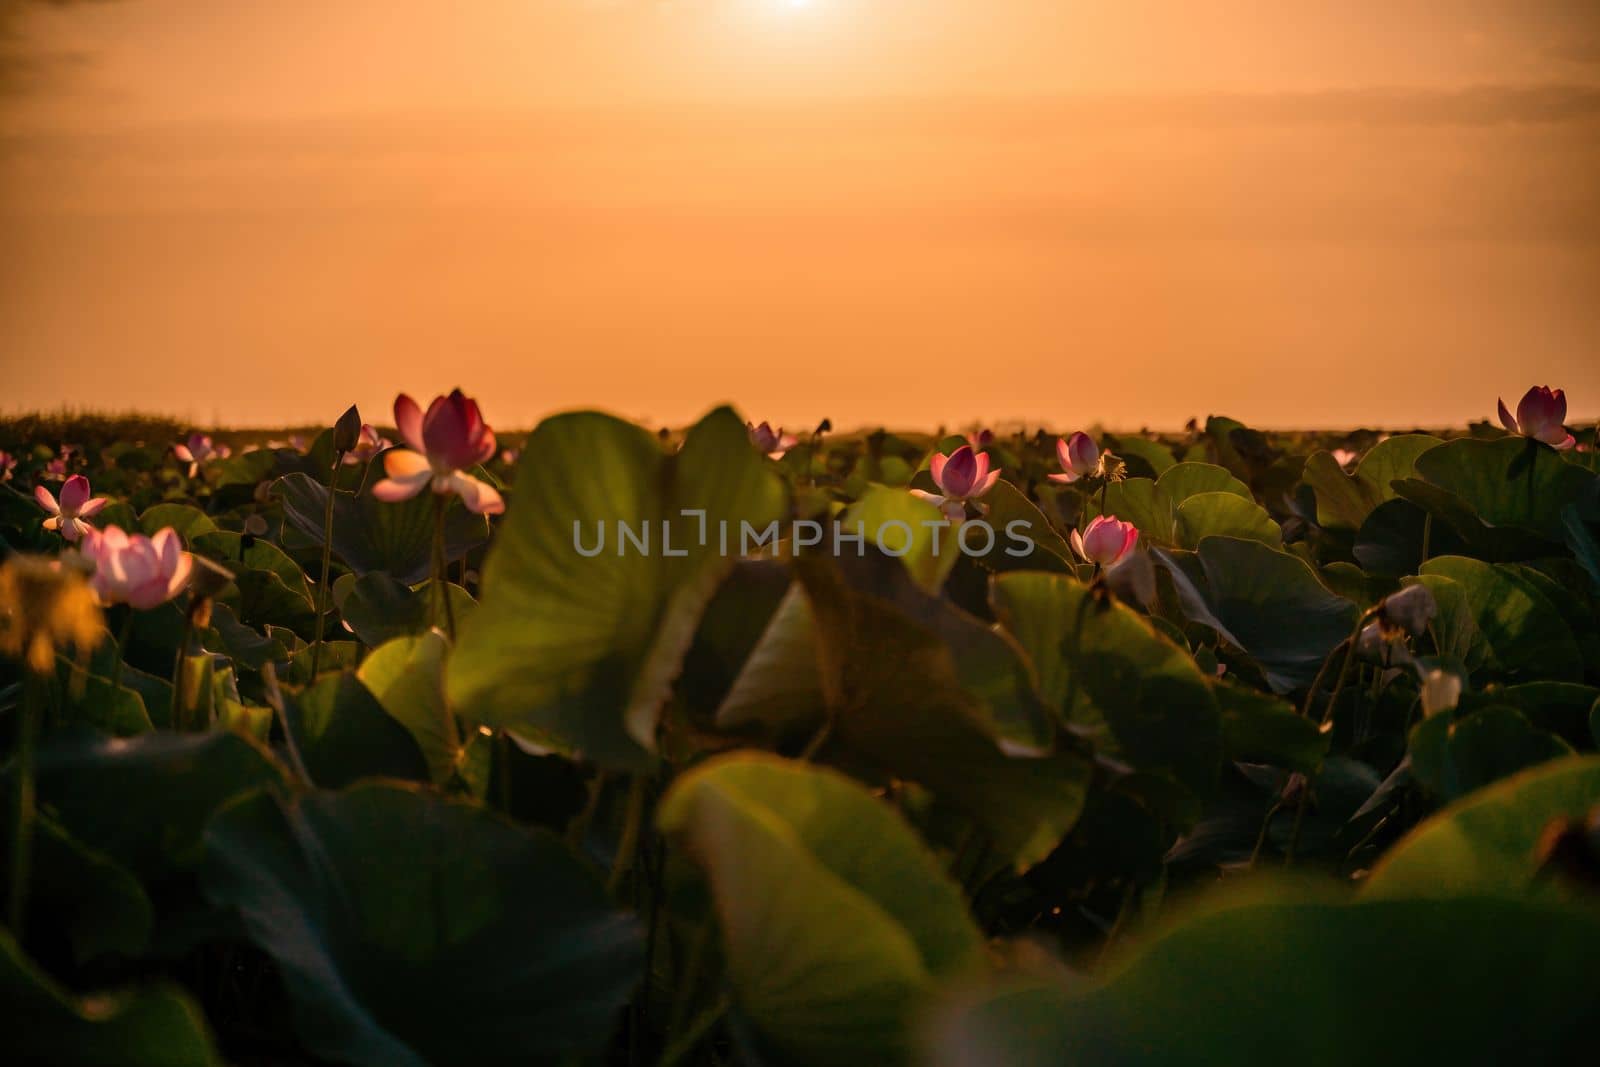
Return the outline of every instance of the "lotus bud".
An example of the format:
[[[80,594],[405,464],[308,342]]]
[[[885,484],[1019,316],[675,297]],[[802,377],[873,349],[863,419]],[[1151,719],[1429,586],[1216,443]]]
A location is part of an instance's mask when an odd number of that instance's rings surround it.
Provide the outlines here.
[[[1114,565],[1133,550],[1138,538],[1138,529],[1131,523],[1120,521],[1113,516],[1103,515],[1095,518],[1081,534],[1075,529],[1071,535],[1071,544],[1080,557],[1086,561],[1108,568]]]
[[[348,453],[355,449],[361,438],[362,422],[357,405],[351,405],[338,420],[333,428],[332,441],[333,450],[337,453]]]
[[[1058,439],[1056,448],[1058,461],[1063,469],[1062,473],[1049,475],[1049,480],[1068,483],[1102,473],[1102,463],[1100,450],[1094,439],[1080,430],[1067,438]]]

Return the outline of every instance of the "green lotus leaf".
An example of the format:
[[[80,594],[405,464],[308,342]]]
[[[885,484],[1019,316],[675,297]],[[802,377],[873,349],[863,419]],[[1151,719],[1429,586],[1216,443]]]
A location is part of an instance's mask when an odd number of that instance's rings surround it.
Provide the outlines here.
[[[1178,507],[1176,513],[1176,539],[1180,548],[1196,549],[1202,538],[1210,536],[1228,536],[1258,541],[1274,549],[1282,546],[1282,530],[1266,511],[1252,500],[1229,492],[1201,492],[1189,496]]]
[[[1408,434],[1388,438],[1376,445],[1362,457],[1353,473],[1347,475],[1337,461],[1327,452],[1317,452],[1308,458],[1302,480],[1316,491],[1319,524],[1330,529],[1359,529],[1377,507],[1397,497],[1393,482],[1414,476],[1417,458],[1442,443],[1440,439],[1428,435]]]
[[[429,779],[429,766],[411,728],[390,713],[354,672],[323,673],[314,684],[297,693],[282,692],[284,716],[300,758],[313,784],[336,789],[365,777],[386,777],[421,781]]]
[[[1588,912],[1527,901],[1491,898],[1303,900],[1285,895],[1284,899],[1240,900],[1203,910],[1141,946],[1100,979],[1071,987],[1046,980],[1014,980],[952,1002],[930,1022],[926,1047],[932,1067],[1034,1067],[1103,1064],[1197,1067],[1277,1056],[1277,1050],[1294,1049],[1297,1063],[1318,1067],[1362,1063],[1429,1063],[1582,1062],[1592,1046],[1591,971],[1600,943],[1600,919]]]
[[[785,514],[785,490],[770,464],[750,447],[744,423],[729,409],[718,409],[690,430],[679,452],[666,455],[652,433],[607,415],[584,413],[549,418],[531,435],[519,468],[516,495],[485,565],[481,604],[462,626],[445,681],[452,706],[474,721],[512,728],[535,742],[619,768],[642,768],[653,760],[656,719],[706,604],[738,554],[743,522],[760,532]],[[618,522],[651,539],[652,552],[622,544]],[[589,552],[602,529],[608,539],[603,550]],[[725,554],[720,545],[724,522],[731,542]]]
[[[1538,843],[1549,826],[1560,819],[1584,817],[1600,803],[1600,756],[1588,755],[1552,760],[1527,769],[1477,791],[1433,815],[1402,838],[1375,865],[1362,887],[1366,897],[1501,895],[1520,895],[1535,888],[1539,864]]]
[[[1494,440],[1458,439],[1430,450],[1417,458],[1415,467],[1419,477],[1462,500],[1481,521],[1493,527],[1516,526],[1558,543],[1563,538],[1562,511],[1595,483],[1595,475],[1564,460],[1559,452],[1520,437],[1510,436]]]
[[[818,758],[919,783],[952,807],[973,817],[993,840],[997,855],[1024,868],[1044,857],[1072,825],[1081,810],[1090,765],[1081,755],[1053,752],[1055,723],[1034,689],[1026,659],[1012,639],[917,588],[895,562],[883,557],[861,561],[807,556],[795,563],[811,611],[828,731]]]
[[[203,886],[214,905],[237,911],[250,938],[275,960],[291,1002],[296,1033],[318,1059],[377,1067],[435,1067],[502,1062],[552,1062],[596,1052],[608,1041],[618,1010],[639,980],[643,938],[634,917],[614,911],[600,882],[555,836],[524,830],[488,811],[397,784],[366,783],[339,793],[314,792],[292,800],[272,791],[252,794],[219,813],[207,829]]]
[[[40,747],[37,763],[38,799],[75,838],[137,874],[147,885],[198,865],[203,828],[212,814],[226,802],[257,787],[285,783],[282,769],[263,748],[232,732],[181,734],[159,732],[126,739],[74,738],[48,742]]]
[[[1205,537],[1193,554],[1163,551],[1157,554],[1173,577],[1185,614],[1193,621],[1212,627],[1224,640],[1246,652],[1261,667],[1271,688],[1280,694],[1309,686],[1330,651],[1351,633],[1357,614],[1355,604],[1330,592],[1304,560],[1256,541],[1232,537]]]
[[[1008,481],[1000,479],[982,499],[987,510],[982,518],[994,532],[993,544],[984,552],[985,538],[981,532],[969,532],[965,539],[966,553],[992,571],[1026,569],[1071,572],[1077,560],[1066,541],[1034,503]]]
[[[903,490],[870,485],[838,518],[841,530],[851,536],[862,535],[863,545],[855,547],[862,550],[875,546],[900,559],[918,583],[931,592],[937,592],[962,552],[955,538],[959,528],[946,520],[936,506]],[[850,544],[841,544],[841,551],[851,550]]]
[[[167,502],[155,505],[147,509],[138,516],[138,531],[148,536],[153,536],[162,528],[173,527],[186,544],[192,546],[199,535],[216,533],[218,528],[213,520],[202,510],[191,505]]]
[[[223,1062],[213,1049],[201,1010],[181,990],[159,987],[82,996],[61,987],[25,955],[9,931],[0,930],[0,1029],[4,1030],[6,1056],[12,1062],[47,1067],[80,1067],[87,1064],[116,1064],[120,1067],[219,1067]]]
[[[1216,492],[1230,493],[1248,500],[1254,500],[1249,487],[1224,468],[1212,464],[1192,462],[1183,462],[1172,467],[1162,474],[1156,484],[1176,508],[1189,498],[1198,494]]]
[[[1170,449],[1158,442],[1147,438],[1134,435],[1116,437],[1107,443],[1115,455],[1125,460],[1135,458],[1142,461],[1151,468],[1154,477],[1158,478],[1177,463]]]
[[[70,946],[72,958],[80,966],[104,957],[133,959],[142,955],[148,946],[153,922],[152,902],[134,874],[78,839],[49,814],[41,814],[34,824],[28,920],[31,941],[48,944],[51,937],[60,937]],[[12,822],[9,813],[13,799],[9,793],[0,800],[0,813],[5,813],[4,825],[0,827],[0,844],[9,850]]]
[[[1227,759],[1240,762],[1269,764],[1306,774],[1314,773],[1328,750],[1330,737],[1319,730],[1316,723],[1302,716],[1287,702],[1250,687],[1225,682],[1214,687],[1219,707],[1223,747]]]
[[[1449,579],[1460,589],[1470,610],[1482,642],[1481,657],[1484,670],[1516,680],[1580,681],[1583,676],[1583,655],[1571,631],[1554,606],[1530,580],[1508,567],[1459,556],[1447,556],[1429,560],[1422,568],[1423,577],[1437,576]]]
[[[436,587],[431,580],[423,583],[414,590],[384,572],[374,571],[359,576],[347,575],[334,584],[333,599],[343,620],[361,641],[370,647],[376,647],[394,639],[426,633],[436,625],[446,626],[447,617],[436,603]],[[477,604],[465,589],[452,582],[445,584],[456,626],[463,624]]]
[[[406,502],[386,503],[371,496],[371,486],[384,476],[380,464],[372,464],[362,489],[355,494],[337,490],[334,499],[333,553],[358,575],[381,570],[406,583],[417,583],[431,575],[435,523],[433,494],[424,491]],[[322,545],[328,487],[304,473],[290,473],[273,482],[273,490],[283,501],[285,520],[319,550]],[[488,540],[488,520],[468,510],[453,496],[446,511],[445,534],[447,560],[453,563]]]
[[[1188,654],[1155,631],[1146,619],[1114,600],[1097,598],[1086,585],[1064,576],[1033,573],[997,575],[990,586],[995,613],[1028,654],[1037,673],[1040,694],[1071,723],[1087,731],[1101,747],[1144,770],[1165,772],[1199,795],[1208,794],[1214,786],[1222,753],[1222,739],[1217,702],[1206,679]]]
[[[1461,713],[1440,712],[1413,727],[1408,744],[1413,777],[1447,800],[1453,800],[1531,766],[1572,754],[1572,747],[1555,734],[1534,725],[1519,711],[1506,705],[1492,705]]]
[[[1169,546],[1175,544],[1175,507],[1170,496],[1156,482],[1141,478],[1129,478],[1105,487],[1103,508],[1101,494],[1093,494],[1086,503],[1083,526],[1093,517],[1103,514],[1131,523],[1139,530],[1141,545]]]
[[[882,1065],[908,1061],[908,1024],[937,979],[976,970],[982,963],[982,938],[966,912],[961,893],[899,816],[847,777],[828,770],[754,753],[713,759],[679,778],[662,802],[657,817],[662,830],[687,850],[710,884],[735,1006],[751,1022],[773,1063]]]
[[[448,645],[443,635],[435,631],[414,636],[395,638],[374,649],[360,665],[356,677],[369,690],[386,712],[409,731],[427,764],[431,778],[436,784],[445,785],[455,778],[465,754],[465,746],[444,697],[443,672]]]

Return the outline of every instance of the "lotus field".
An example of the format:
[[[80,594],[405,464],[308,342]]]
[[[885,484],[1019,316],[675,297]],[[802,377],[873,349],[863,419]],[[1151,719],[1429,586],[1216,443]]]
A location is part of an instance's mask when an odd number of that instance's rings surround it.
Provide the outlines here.
[[[1600,985],[1600,478],[1593,426],[1567,426],[1564,394],[1538,386],[1488,421],[1447,433],[1266,433],[1218,416],[1174,434],[1033,431],[936,435],[779,428],[721,408],[679,432],[580,411],[496,437],[492,396],[400,397],[375,427],[353,409],[318,435],[295,441],[142,422],[0,422],[0,725],[5,928],[0,933],[0,1061],[92,1065],[918,1065],[1592,1063]]]

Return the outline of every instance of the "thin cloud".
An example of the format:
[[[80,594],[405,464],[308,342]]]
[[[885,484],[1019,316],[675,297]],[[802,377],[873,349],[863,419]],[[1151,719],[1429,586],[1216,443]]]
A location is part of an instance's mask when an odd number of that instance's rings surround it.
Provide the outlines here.
[[[29,8],[48,8],[57,9],[113,2],[117,0],[0,0],[0,99],[39,91],[48,87],[60,76],[89,62],[89,57],[83,52],[41,49],[31,42],[22,26]]]

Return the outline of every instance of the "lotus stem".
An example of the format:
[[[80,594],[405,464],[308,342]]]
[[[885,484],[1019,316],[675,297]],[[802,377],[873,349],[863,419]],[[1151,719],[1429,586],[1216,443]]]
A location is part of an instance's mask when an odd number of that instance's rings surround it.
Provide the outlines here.
[[[1253,869],[1256,865],[1263,849],[1270,829],[1271,822],[1282,809],[1284,803],[1280,800],[1275,802],[1268,808],[1253,848],[1247,867]]]
[[[729,998],[725,995],[697,1017],[685,1033],[665,1049],[657,1067],[672,1067],[688,1055],[721,1020],[730,1006]]]
[[[1537,465],[1539,442],[1531,436],[1527,440],[1528,466],[1527,477],[1529,521],[1533,520],[1535,505],[1536,488],[1535,477]]]
[[[1425,513],[1422,535],[1420,563],[1426,563],[1430,557],[1431,537],[1433,521],[1433,516],[1431,512]]]
[[[186,728],[187,710],[187,702],[184,692],[187,654],[194,628],[192,613],[185,612],[185,620],[175,658],[171,681],[172,691],[170,710],[171,728],[176,731],[182,731]]]
[[[314,637],[312,647],[311,680],[314,684],[318,671],[323,641],[331,560],[331,541],[338,476],[345,454],[341,451],[335,451],[329,479],[329,489],[325,510],[323,533],[324,539],[316,603],[317,607]]]
[[[445,521],[447,505],[447,497],[435,493],[434,498],[434,544],[433,581],[436,597],[434,605],[434,623],[437,627],[439,611],[439,601],[442,600],[447,635],[453,646],[455,639],[455,623],[449,591],[448,566],[445,536]]]
[[[20,943],[23,937],[31,869],[32,847],[36,815],[35,746],[41,718],[44,677],[25,667],[23,700],[20,709],[10,835],[10,877],[8,903],[8,924],[15,939]]]
[[[1096,968],[1103,966],[1113,947],[1121,935],[1132,912],[1136,888],[1135,880],[1130,877],[1123,891],[1117,914],[1109,931],[1096,956]]]
[[[644,812],[646,778],[641,775],[634,775],[631,781],[623,830],[608,878],[607,887],[608,894],[615,895],[621,883],[624,873],[632,867],[633,855],[637,848]]]
[[[1338,698],[1348,679],[1361,629],[1365,622],[1375,611],[1370,610],[1359,617],[1352,635],[1346,640],[1343,661],[1321,721],[1321,725],[1326,726],[1331,720],[1334,714]]]
[[[1300,795],[1297,801],[1296,812],[1290,838],[1285,852],[1284,867],[1291,866],[1294,862],[1300,838],[1311,786],[1311,780],[1309,776],[1303,779]]]
[[[135,610],[129,605],[119,629],[116,646],[116,656],[110,677],[111,699],[116,702],[125,664],[125,650],[130,640]]]
[[[591,790],[584,806],[567,827],[567,841],[576,850],[581,850],[597,807],[609,779],[609,772],[602,768],[598,770],[591,784]]]
[[[714,919],[709,913],[696,927],[685,958],[683,973],[679,978],[670,1013],[667,1031],[668,1036],[678,1033],[692,1004],[696,988],[699,984],[714,926]]]
[[[800,762],[810,762],[822,749],[831,735],[834,723],[834,717],[830,710],[819,728],[809,741],[798,757]]]
[[[509,816],[512,814],[512,801],[513,797],[511,781],[512,765],[512,742],[508,731],[503,729],[498,731],[493,739],[495,746],[495,757],[498,764],[498,799],[502,812]]]
[[[1072,669],[1068,681],[1068,690],[1062,708],[1062,713],[1070,719],[1078,697],[1079,660],[1082,634],[1091,597],[1090,591],[1084,590],[1081,594],[1071,635],[1071,646],[1068,655],[1068,662]]]
[[[304,761],[294,732],[288,719],[285,702],[272,663],[266,663],[262,669],[262,679],[268,703],[278,717],[280,726],[284,733],[286,752],[290,766],[301,782],[311,786],[312,780]]]

